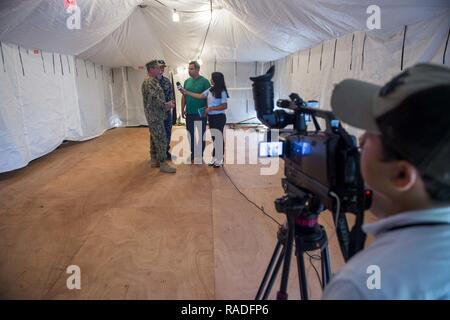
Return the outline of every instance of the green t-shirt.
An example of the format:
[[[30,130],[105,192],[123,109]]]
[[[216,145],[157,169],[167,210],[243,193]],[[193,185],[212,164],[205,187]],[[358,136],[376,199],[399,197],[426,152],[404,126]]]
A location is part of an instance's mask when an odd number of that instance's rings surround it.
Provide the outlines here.
[[[202,76],[197,77],[195,80],[192,78],[187,79],[184,83],[184,88],[189,91],[196,93],[202,93],[211,87],[210,83],[207,79]],[[206,99],[198,99],[185,95],[186,107],[186,114],[192,114],[199,115],[198,110],[202,108],[206,107]]]

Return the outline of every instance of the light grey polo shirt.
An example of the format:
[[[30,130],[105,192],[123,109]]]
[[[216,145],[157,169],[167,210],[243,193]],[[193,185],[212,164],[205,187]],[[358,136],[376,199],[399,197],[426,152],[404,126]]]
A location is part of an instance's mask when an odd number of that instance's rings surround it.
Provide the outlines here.
[[[322,299],[336,299],[340,300],[357,299],[450,299],[450,207],[443,207],[426,210],[406,212],[382,219],[374,223],[363,226],[364,231],[375,236],[374,242],[367,248],[355,255],[332,279],[325,290]]]

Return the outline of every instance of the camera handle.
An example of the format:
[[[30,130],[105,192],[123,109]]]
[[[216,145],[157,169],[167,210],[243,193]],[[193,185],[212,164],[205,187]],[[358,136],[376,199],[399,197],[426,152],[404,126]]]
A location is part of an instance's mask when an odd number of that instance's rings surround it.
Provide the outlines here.
[[[308,300],[308,294],[306,272],[304,261],[304,253],[310,251],[320,250],[321,264],[321,281],[322,289],[328,284],[331,274],[329,259],[329,253],[327,236],[324,228],[317,223],[318,213],[307,212],[308,204],[308,199],[286,195],[274,201],[277,211],[286,214],[286,223],[280,227],[277,233],[277,242],[272,256],[257,293],[255,300],[267,300],[281,266],[283,266],[280,288],[277,294],[277,300],[288,300],[288,295],[287,291],[292,252],[295,241],[295,252],[297,260],[297,267],[298,271],[300,295],[302,300]]]

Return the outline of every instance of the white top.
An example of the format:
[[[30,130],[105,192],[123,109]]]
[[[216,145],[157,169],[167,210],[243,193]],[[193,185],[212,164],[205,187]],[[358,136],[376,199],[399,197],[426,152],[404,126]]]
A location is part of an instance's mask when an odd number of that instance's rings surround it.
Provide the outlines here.
[[[364,226],[364,231],[368,234],[373,234],[376,238],[370,246],[357,254],[336,274],[326,288],[322,298],[327,299],[444,299],[450,299],[450,207],[444,207],[427,210],[408,212],[392,216]],[[404,226],[422,223],[444,223],[437,225]],[[405,227],[394,230],[389,229],[401,226]]]
[[[222,91],[221,98],[215,98],[210,90],[210,89],[206,90],[202,94],[207,97],[207,103],[208,107],[216,107],[221,105],[225,103],[227,103],[227,95],[225,91]],[[216,111],[210,111],[209,110],[208,115],[214,115],[221,114],[225,113],[225,110],[218,110]]]

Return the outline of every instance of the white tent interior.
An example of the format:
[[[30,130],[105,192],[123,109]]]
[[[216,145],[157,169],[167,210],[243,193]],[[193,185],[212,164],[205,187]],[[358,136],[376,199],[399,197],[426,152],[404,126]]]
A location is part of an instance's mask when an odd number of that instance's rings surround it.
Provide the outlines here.
[[[187,78],[187,61],[200,58],[204,61],[202,72],[207,78],[213,70],[224,72],[231,95],[227,116],[229,122],[238,122],[255,116],[249,77],[264,72],[270,62],[276,65],[276,99],[295,91],[305,98],[319,100],[322,108],[327,108],[333,85],[344,78],[352,77],[382,83],[404,68],[421,61],[430,61],[449,65],[450,4],[449,0],[323,0],[319,1],[301,0],[178,0],[76,0],[78,11],[65,7],[67,0],[1,0],[0,5],[0,40],[1,48],[0,85],[0,173],[24,167],[31,161],[54,150],[65,140],[86,140],[100,135],[112,127],[145,125],[140,87],[145,75],[143,65],[151,59],[165,59],[176,82]],[[380,29],[368,30],[367,21],[371,14],[367,8],[376,4],[380,9]],[[79,17],[79,29],[68,28],[68,20]],[[173,8],[177,10],[181,19],[178,23],[172,21]]]

